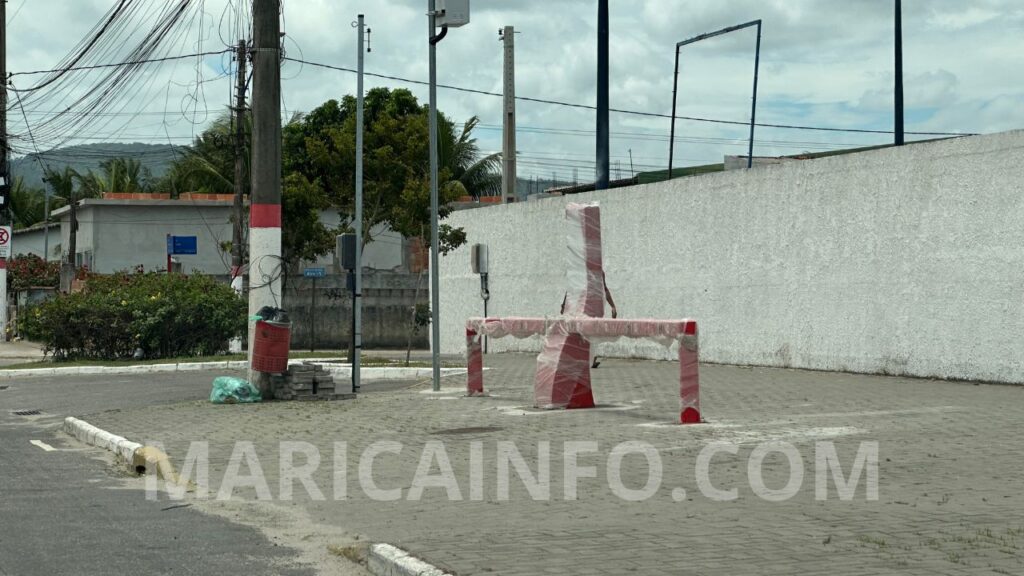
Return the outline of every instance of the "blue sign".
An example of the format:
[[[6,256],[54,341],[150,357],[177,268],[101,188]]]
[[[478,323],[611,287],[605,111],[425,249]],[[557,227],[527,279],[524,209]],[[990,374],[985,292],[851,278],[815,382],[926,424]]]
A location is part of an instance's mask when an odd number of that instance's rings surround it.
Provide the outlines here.
[[[197,236],[167,236],[167,250],[169,255],[197,255]]]
[[[322,278],[326,277],[326,269],[321,267],[319,268],[304,268],[304,277],[309,278]]]

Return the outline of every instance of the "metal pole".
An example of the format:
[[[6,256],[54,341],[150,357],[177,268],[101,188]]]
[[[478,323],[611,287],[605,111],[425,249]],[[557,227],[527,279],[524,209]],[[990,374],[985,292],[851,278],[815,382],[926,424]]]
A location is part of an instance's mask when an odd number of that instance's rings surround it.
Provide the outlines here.
[[[675,50],[675,62],[673,88],[672,110],[671,119],[670,142],[667,180],[672,178],[672,174],[674,155],[675,127],[676,127],[677,99],[678,80],[679,68],[679,54],[680,48],[677,44]]]
[[[430,264],[431,286],[431,316],[432,382],[432,390],[440,391],[440,366],[439,349],[440,345],[439,306],[439,249],[438,226],[438,149],[436,91],[436,44],[430,41],[429,52],[429,143],[430,165],[431,239],[431,260]],[[433,38],[436,28],[435,0],[428,0],[429,19],[429,31],[428,38]]]
[[[50,195],[49,186],[44,186],[44,227],[45,231],[44,236],[44,261],[49,262],[49,240],[50,218]]]
[[[483,353],[486,354],[488,353],[488,339],[486,335],[482,336],[483,344]],[[488,318],[488,298],[484,298],[484,318]],[[485,287],[484,290],[487,291],[487,275],[483,273],[482,277],[482,281]]]
[[[355,267],[354,326],[353,387],[355,392],[359,391],[361,374],[362,320],[362,264],[361,260],[363,240],[363,198],[364,96],[364,34],[365,26],[364,15],[360,14],[358,18],[358,53],[357,102],[356,119],[355,230],[356,237],[355,248]]]
[[[750,128],[750,134],[748,150],[748,169],[752,168],[753,155],[754,137],[756,118],[757,95],[758,89],[759,61],[762,25],[760,19],[757,22],[757,37],[755,53],[755,62],[753,88],[752,105]]]
[[[894,96],[895,106],[895,145],[900,146],[904,145],[905,140],[904,129],[904,102],[903,79],[903,64],[902,17],[901,0],[895,0],[895,92]]]
[[[504,100],[503,155],[503,203],[511,202],[515,195],[517,179],[516,152],[515,90],[514,27],[506,25],[503,30],[502,39],[504,43],[504,86],[503,90]]]
[[[0,91],[0,147],[0,177],[9,191],[13,188],[10,178],[9,155],[10,144],[7,129],[7,114],[8,104],[7,81],[7,54],[6,1],[0,3],[0,78],[4,87]],[[0,257],[0,340],[6,341],[7,313],[7,259]],[[7,193],[5,202],[0,208],[0,224],[7,224],[11,222],[10,213],[10,192]],[[9,246],[13,244],[13,239],[8,238]],[[46,234],[48,238],[48,228]]]
[[[609,0],[599,0],[598,13],[598,60],[597,129],[596,156],[597,168],[595,190],[604,190],[608,188],[610,175],[610,144],[609,111],[610,102],[609,93]]]
[[[310,311],[309,315],[310,323],[310,351],[311,353],[315,352],[316,337],[315,337],[316,315],[315,317],[316,309],[316,277],[312,277],[312,290]]]

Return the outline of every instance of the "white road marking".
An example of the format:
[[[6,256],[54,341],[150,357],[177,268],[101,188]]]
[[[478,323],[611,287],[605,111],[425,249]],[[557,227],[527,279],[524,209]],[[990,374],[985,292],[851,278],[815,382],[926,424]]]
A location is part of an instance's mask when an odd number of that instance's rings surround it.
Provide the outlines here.
[[[57,449],[53,447],[46,443],[39,440],[31,440],[30,443],[34,445],[47,452],[57,451]]]

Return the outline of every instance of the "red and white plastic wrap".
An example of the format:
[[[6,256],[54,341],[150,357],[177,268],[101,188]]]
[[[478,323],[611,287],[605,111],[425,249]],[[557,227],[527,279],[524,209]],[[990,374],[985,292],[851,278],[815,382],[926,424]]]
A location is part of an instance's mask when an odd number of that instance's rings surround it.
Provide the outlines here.
[[[699,395],[699,338],[696,320],[661,320],[653,319],[633,320],[578,317],[537,318],[510,317],[506,318],[470,318],[466,325],[468,366],[467,391],[471,396],[484,394],[483,380],[481,335],[493,338],[508,337],[524,338],[539,334],[546,335],[545,348],[538,357],[537,376],[535,383],[535,406],[543,408],[581,408],[594,406],[590,383],[590,359],[578,353],[579,344],[612,341],[622,338],[650,340],[669,347],[678,342],[680,404],[679,409],[680,423],[687,424],[701,422]],[[554,368],[551,389],[542,389],[541,371]],[[546,353],[550,349],[559,351],[554,363]]]
[[[681,418],[682,423],[700,423],[697,326],[695,321],[604,319],[606,288],[602,258],[600,207],[596,202],[587,204],[571,203],[566,206],[565,214],[568,226],[566,272],[568,288],[565,294],[561,315],[555,319],[514,317],[504,318],[471,318],[467,323],[468,394],[483,395],[481,335],[497,338],[508,336],[523,338],[539,334],[545,335],[542,351],[538,356],[534,387],[534,405],[540,408],[589,408],[595,405],[591,384],[592,346],[600,342],[615,340],[622,337],[652,339],[668,346],[679,343]]]
[[[597,202],[584,204],[571,203],[566,206],[565,216],[568,224],[567,245],[566,276],[568,287],[562,314],[568,316],[604,317],[605,295],[605,277],[603,269],[600,210]]]

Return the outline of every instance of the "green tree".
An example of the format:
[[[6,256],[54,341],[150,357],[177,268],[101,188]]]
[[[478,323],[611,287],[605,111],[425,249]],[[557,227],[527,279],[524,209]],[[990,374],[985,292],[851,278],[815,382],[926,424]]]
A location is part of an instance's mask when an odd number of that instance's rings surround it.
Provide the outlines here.
[[[90,169],[84,174],[76,172],[79,185],[86,197],[96,197],[108,192],[125,193],[136,193],[149,191],[145,181],[150,179],[148,171],[139,160],[130,158],[117,157],[104,160],[99,165],[99,174]]]
[[[77,247],[77,235],[78,225],[76,212],[77,204],[83,199],[98,196],[98,191],[93,185],[91,172],[83,175],[68,166],[59,171],[49,168],[44,169],[44,180],[52,191],[52,197],[72,207],[70,213],[70,229],[69,244],[67,248],[67,258],[69,263],[74,264]]]
[[[233,194],[235,190],[235,134],[234,121],[231,113],[225,113],[219,117],[206,129],[196,137],[191,147],[180,157],[173,162],[167,173],[154,184],[154,188],[171,193],[174,197],[183,192],[194,192],[214,194]],[[251,117],[247,115],[244,130],[245,151],[243,158],[245,178],[243,184],[243,191],[249,188],[249,146],[251,130]]]
[[[384,224],[408,237],[419,236],[429,222],[429,163],[428,112],[407,89],[374,88],[365,97],[364,160],[364,242],[372,241],[370,230],[378,224]],[[355,97],[347,96],[340,101],[331,100],[286,127],[284,131],[284,166],[286,173],[294,172],[302,174],[311,186],[319,187],[330,203],[339,210],[345,225],[350,228],[354,214],[355,162]],[[442,114],[438,114],[439,147],[439,184],[440,218],[445,218],[450,212],[449,204],[464,195],[476,196],[493,194],[500,190],[499,155],[481,156],[472,132],[480,120],[471,117],[457,133],[454,123]],[[466,241],[464,232],[443,225],[439,239],[444,250],[449,250]]]

